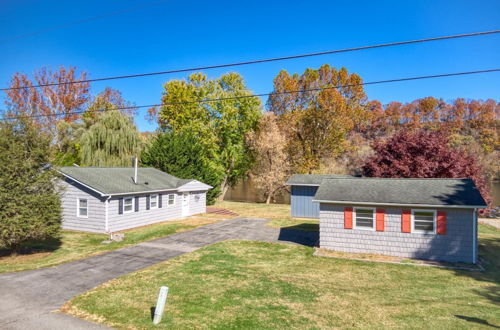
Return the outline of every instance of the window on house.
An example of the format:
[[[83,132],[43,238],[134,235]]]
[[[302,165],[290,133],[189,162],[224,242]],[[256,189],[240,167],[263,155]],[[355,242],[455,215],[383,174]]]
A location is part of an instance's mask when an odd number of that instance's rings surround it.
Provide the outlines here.
[[[83,198],[79,198],[78,201],[77,216],[80,217],[88,217],[88,200]]]
[[[412,210],[413,220],[412,224],[412,228],[413,232],[420,233],[434,233],[436,226],[435,222],[436,222],[436,211],[418,210]]]
[[[354,209],[355,213],[355,228],[360,229],[373,230],[374,228],[375,221],[374,220],[374,209],[372,208],[356,208]]]
[[[169,194],[168,197],[168,205],[174,205],[175,203],[175,194]]]
[[[150,207],[151,209],[159,207],[158,206],[158,195],[151,195],[150,198]]]
[[[133,212],[134,208],[134,198],[132,197],[128,197],[130,198],[124,198],[123,207],[123,211],[124,213]]]

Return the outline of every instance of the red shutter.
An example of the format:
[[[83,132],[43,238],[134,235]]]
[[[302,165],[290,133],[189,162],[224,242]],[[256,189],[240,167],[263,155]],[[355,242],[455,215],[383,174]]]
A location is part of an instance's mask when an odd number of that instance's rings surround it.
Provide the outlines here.
[[[403,233],[410,233],[411,231],[411,211],[409,210],[402,210],[402,226],[401,228]]]
[[[376,212],[376,231],[384,231],[384,219],[385,213],[384,209],[377,209]]]
[[[345,207],[344,212],[344,228],[347,229],[351,229],[353,228],[352,215],[352,211],[353,211],[352,207]]]
[[[446,234],[446,212],[442,211],[438,211],[437,214],[437,234],[442,235]]]

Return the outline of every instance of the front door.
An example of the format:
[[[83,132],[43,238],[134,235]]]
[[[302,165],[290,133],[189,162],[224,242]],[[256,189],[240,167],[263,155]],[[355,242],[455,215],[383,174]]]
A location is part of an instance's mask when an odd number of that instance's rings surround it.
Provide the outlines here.
[[[189,216],[189,193],[184,192],[182,196],[182,216],[184,217]]]

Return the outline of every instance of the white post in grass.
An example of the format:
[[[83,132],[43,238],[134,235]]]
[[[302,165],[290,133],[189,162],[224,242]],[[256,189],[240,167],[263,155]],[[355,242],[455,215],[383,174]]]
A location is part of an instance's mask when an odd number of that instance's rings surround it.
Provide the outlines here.
[[[159,294],[154,313],[153,324],[157,325],[158,324],[160,323],[163,315],[167,297],[168,291],[168,287],[164,286],[163,285],[160,289]]]

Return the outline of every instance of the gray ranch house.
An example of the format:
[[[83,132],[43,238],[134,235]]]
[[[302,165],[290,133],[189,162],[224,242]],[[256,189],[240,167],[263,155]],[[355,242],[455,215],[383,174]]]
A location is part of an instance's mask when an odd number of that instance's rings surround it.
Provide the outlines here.
[[[206,212],[206,192],[213,187],[196,180],[181,179],[153,168],[138,168],[135,175],[135,168],[93,167],[61,167],[58,172],[64,177],[61,181],[62,189],[62,205],[63,213],[62,228],[66,229],[99,233],[110,233],[170,220],[178,219],[189,216]]]
[[[477,263],[477,210],[487,206],[481,195],[471,179],[405,179],[383,178],[330,178],[322,181],[312,201],[319,204],[320,232],[320,247],[343,252],[381,254],[410,258],[454,262]]]
[[[320,212],[318,203],[314,203],[313,199],[320,185],[325,179],[336,178],[352,178],[356,176],[348,175],[340,175],[318,174],[293,174],[286,183],[291,189],[290,201],[291,207],[291,217],[308,218],[319,218]]]

